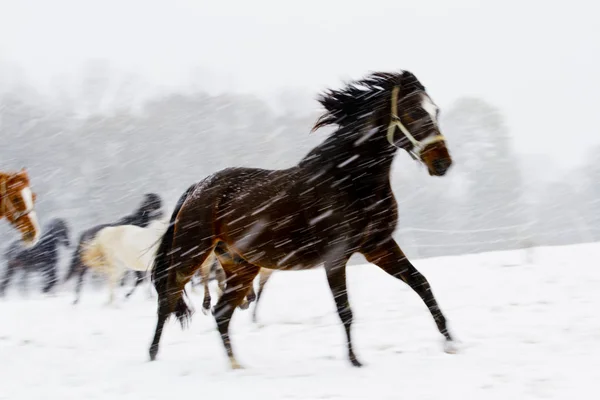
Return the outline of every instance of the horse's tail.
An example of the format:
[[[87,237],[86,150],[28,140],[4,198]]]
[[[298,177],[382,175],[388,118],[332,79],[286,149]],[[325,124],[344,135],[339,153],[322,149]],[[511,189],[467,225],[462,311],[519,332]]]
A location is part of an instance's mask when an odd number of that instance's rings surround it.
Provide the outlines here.
[[[168,305],[168,279],[170,266],[172,243],[174,238],[175,222],[180,211],[185,201],[195,187],[195,183],[187,189],[177,202],[171,217],[169,225],[162,237],[157,249],[152,266],[151,274],[151,278],[159,298],[159,307]],[[183,327],[190,318],[192,313],[185,301],[182,295],[178,300],[173,310],[169,309],[169,313],[174,312]],[[161,304],[161,302],[166,302],[166,304]]]
[[[82,241],[81,238],[76,247],[73,251],[72,255],[71,260],[67,274],[62,282],[67,282],[78,272],[81,267],[81,249]]]

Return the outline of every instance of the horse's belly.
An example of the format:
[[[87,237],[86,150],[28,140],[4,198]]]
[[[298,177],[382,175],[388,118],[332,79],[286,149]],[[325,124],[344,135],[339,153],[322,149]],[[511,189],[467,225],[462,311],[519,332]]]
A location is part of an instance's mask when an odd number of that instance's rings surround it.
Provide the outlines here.
[[[236,250],[242,257],[253,264],[264,268],[286,270],[292,270],[297,269],[299,270],[312,268],[316,266],[320,263],[320,258],[314,249],[309,248],[292,244],[284,247],[277,247],[269,245],[259,245],[252,248],[240,251]]]
[[[252,232],[233,234],[226,242],[233,250],[249,262],[261,267],[273,269],[306,269],[314,267],[320,262],[319,254],[323,253],[323,241],[308,232],[301,234],[280,234],[271,228],[264,228],[263,232],[257,232],[253,236]]]

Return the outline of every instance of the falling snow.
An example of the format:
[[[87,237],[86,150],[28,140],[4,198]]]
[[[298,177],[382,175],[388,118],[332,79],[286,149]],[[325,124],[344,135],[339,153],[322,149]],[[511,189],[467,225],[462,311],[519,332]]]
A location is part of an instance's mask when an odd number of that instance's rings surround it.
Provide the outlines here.
[[[6,296],[0,298],[0,400],[220,398],[261,399],[591,399],[600,387],[600,267],[600,181],[597,101],[593,98],[598,90],[597,13],[591,2],[570,15],[554,4],[500,4],[469,8],[441,2],[431,5],[373,1],[341,7],[329,2],[279,7],[254,1],[250,6],[186,0],[186,7],[162,7],[103,3],[89,12],[48,1],[36,8],[17,2],[0,8],[0,172],[26,167],[37,199],[34,213],[46,235],[36,261],[24,269],[8,260],[23,247],[7,218],[0,219],[0,290],[7,283]],[[231,229],[231,243],[250,263],[268,259],[291,271],[313,267],[307,253],[334,265],[349,249],[398,243],[406,257],[425,274],[454,335],[459,339],[457,355],[444,354],[442,340],[424,304],[410,288],[357,256],[350,258],[347,274],[355,351],[366,367],[354,370],[346,359],[344,333],[323,270],[274,272],[261,301],[258,325],[251,323],[251,311],[235,311],[230,336],[243,370],[230,372],[213,317],[196,313],[189,330],[182,331],[174,321],[168,322],[157,363],[147,362],[148,347],[156,322],[157,302],[151,285],[122,302],[130,281],[120,288],[117,305],[105,306],[108,288],[100,273],[86,273],[82,300],[74,307],[74,279],[63,283],[81,233],[128,217],[146,193],[158,194],[168,221],[181,194],[193,185],[188,202],[214,212],[213,228]],[[386,139],[391,89],[387,80],[350,81],[372,71],[398,72],[411,67],[427,91],[393,81],[400,91],[398,117],[418,140],[443,134],[454,165],[444,177],[430,177],[426,166],[406,154],[411,142],[399,131],[393,148]],[[174,247],[169,253],[194,261],[207,252],[207,244]],[[175,220],[177,235],[207,222]],[[239,174],[240,179],[219,192],[225,169]],[[44,295],[39,290],[49,283],[41,275],[58,277],[59,285]],[[188,292],[197,311],[201,308],[202,289]],[[144,259],[159,242],[135,237],[146,250]],[[58,218],[68,226],[55,235]],[[160,29],[140,19],[161,20]],[[347,204],[330,201],[340,192]],[[252,204],[241,213],[235,207],[242,204]],[[355,225],[366,230],[346,234]],[[513,62],[524,54],[528,62]]]

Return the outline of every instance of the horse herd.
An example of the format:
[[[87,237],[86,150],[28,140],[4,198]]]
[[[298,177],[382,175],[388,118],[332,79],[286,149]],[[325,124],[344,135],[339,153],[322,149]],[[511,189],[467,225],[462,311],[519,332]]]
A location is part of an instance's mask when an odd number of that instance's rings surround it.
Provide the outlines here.
[[[115,289],[119,284],[124,285],[128,273],[132,272],[135,276],[134,286],[124,297],[129,298],[138,286],[145,280],[153,259],[158,241],[167,228],[168,220],[162,219],[162,200],[157,194],[148,193],[138,208],[132,213],[113,223],[95,226],[82,233],[72,255],[71,262],[63,283],[77,276],[75,304],[79,302],[84,277],[88,270],[101,274],[108,280],[110,293],[108,305],[115,301]],[[7,288],[16,274],[21,273],[21,289],[26,292],[28,288],[28,278],[30,274],[40,274],[44,280],[42,292],[49,293],[60,281],[58,274],[59,250],[61,246],[70,247],[70,231],[65,219],[55,218],[48,223],[42,231],[39,241],[32,246],[25,246],[21,240],[15,240],[6,249],[4,253],[5,266],[4,274],[0,279],[0,296],[4,296]],[[205,294],[203,312],[208,312],[211,301],[208,285],[211,273],[219,280],[219,293],[223,293],[226,278],[215,257],[205,264],[207,268],[200,277],[200,282],[192,282],[192,291],[200,283],[204,284]],[[255,299],[256,295],[250,295],[250,301],[241,306],[244,310]],[[270,270],[262,275],[270,276]],[[267,280],[263,279],[261,289]],[[257,314],[253,314],[255,322]]]
[[[79,302],[84,275],[90,268],[106,275],[110,284],[109,302],[114,300],[114,290],[129,269],[135,273],[136,281],[128,297],[143,280],[149,270],[157,298],[157,324],[149,350],[150,360],[156,360],[164,324],[173,313],[184,327],[193,314],[185,299],[186,285],[198,277],[204,286],[203,312],[210,312],[211,299],[207,284],[211,270],[218,280],[219,296],[212,312],[232,369],[239,368],[229,336],[229,321],[237,308],[245,308],[258,299],[272,272],[278,270],[303,270],[323,266],[339,317],[345,329],[348,359],[353,366],[362,365],[355,353],[351,339],[352,313],[346,289],[346,262],[357,252],[391,276],[408,284],[427,306],[440,333],[445,339],[445,352],[457,351],[445,318],[426,279],[409,261],[392,236],[397,226],[398,208],[390,182],[391,167],[398,149],[404,150],[433,176],[444,176],[453,163],[438,124],[439,110],[419,80],[410,71],[374,72],[361,80],[349,82],[341,89],[323,92],[318,100],[325,110],[313,127],[313,131],[328,126],[337,128],[294,166],[286,169],[227,168],[189,186],[179,199],[169,218],[163,217],[161,198],[153,193],[146,194],[140,207],[133,213],[114,223],[96,226],[81,233],[64,280],[77,277],[75,302]],[[34,209],[35,195],[31,192],[26,171],[15,174],[0,174],[0,199],[2,214],[23,236],[6,250],[7,267],[0,291],[4,291],[11,276],[18,270],[44,272],[47,277],[43,290],[50,291],[56,282],[57,246],[70,244],[67,224],[60,219],[50,222],[41,238]],[[258,295],[254,292],[253,281],[260,275]]]

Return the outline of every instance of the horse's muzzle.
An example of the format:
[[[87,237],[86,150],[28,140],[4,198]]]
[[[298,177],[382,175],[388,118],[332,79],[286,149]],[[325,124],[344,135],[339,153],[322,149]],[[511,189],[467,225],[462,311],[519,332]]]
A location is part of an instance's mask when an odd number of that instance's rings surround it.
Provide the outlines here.
[[[444,176],[452,164],[452,163],[451,159],[444,158],[442,159],[438,159],[433,161],[433,174],[437,176]]]

